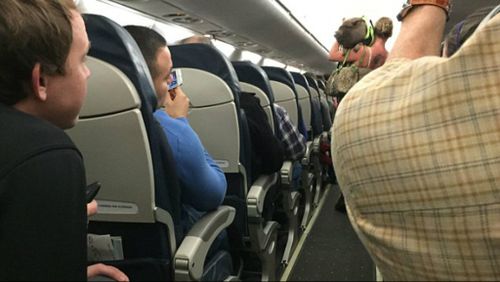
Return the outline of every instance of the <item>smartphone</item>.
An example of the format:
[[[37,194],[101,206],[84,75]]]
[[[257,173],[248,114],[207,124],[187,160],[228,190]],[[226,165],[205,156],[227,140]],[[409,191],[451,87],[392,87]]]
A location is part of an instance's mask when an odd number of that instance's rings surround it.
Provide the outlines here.
[[[177,88],[177,87],[182,85],[183,81],[182,78],[182,74],[180,69],[173,69],[171,72],[172,81],[170,82],[168,86],[168,90],[171,90]]]
[[[101,185],[99,182],[94,182],[86,187],[86,197],[87,203],[90,203],[96,196],[100,189]]]

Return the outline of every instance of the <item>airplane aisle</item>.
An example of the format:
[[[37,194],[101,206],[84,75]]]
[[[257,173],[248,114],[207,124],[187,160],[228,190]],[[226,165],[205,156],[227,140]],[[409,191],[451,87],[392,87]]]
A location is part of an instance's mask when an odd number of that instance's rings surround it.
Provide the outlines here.
[[[374,264],[353,230],[346,214],[336,211],[334,207],[340,193],[337,184],[330,187],[317,218],[305,241],[302,249],[288,278],[288,281],[375,281],[375,268]]]

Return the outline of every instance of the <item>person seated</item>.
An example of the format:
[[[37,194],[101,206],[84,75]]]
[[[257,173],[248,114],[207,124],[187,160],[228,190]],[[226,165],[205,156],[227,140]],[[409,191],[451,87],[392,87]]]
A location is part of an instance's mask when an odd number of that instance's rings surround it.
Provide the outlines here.
[[[291,121],[286,109],[275,103],[274,106],[276,116],[276,120],[278,123],[278,130],[275,132],[283,147],[284,151],[284,159],[289,160],[294,162],[292,170],[292,189],[295,190],[299,189],[302,169],[300,161],[304,155],[306,150],[306,138],[300,133],[298,129]]]
[[[348,214],[354,228],[385,280],[469,281],[496,281],[500,279],[498,248],[500,239],[497,226],[500,221],[500,177],[499,122],[500,92],[500,14],[492,15],[467,40],[454,55],[448,58],[440,57],[440,45],[452,1],[425,0],[419,1],[410,0],[398,17],[402,22],[401,30],[386,63],[359,82],[345,97],[338,107],[332,135],[332,155],[339,185],[345,197]]]
[[[290,118],[286,109],[275,103],[274,104],[275,111],[278,124],[278,130],[276,134],[278,138],[281,142],[283,146],[284,150],[284,155],[286,160],[298,161],[304,156],[306,148],[306,140],[303,135],[299,132],[298,128],[291,122]]]
[[[305,154],[305,139],[291,121],[286,110],[282,107],[275,103],[274,106],[276,116],[276,120],[278,124],[277,130],[274,134],[267,119],[267,116],[262,107],[258,98],[253,93],[243,92],[240,96],[240,105],[245,111],[249,125],[252,147],[252,170],[258,174],[252,176],[253,180],[261,173],[267,174],[277,172],[281,169],[284,160],[299,161],[301,157]],[[294,189],[298,189],[299,185],[301,169],[300,163],[295,163],[292,172],[293,185]]]
[[[271,174],[280,171],[284,160],[284,152],[282,144],[280,142],[275,136],[270,125],[265,112],[260,104],[260,100],[256,97],[254,93],[245,92],[241,92],[240,99],[240,106],[244,111],[248,122],[252,152],[251,161],[251,176],[252,184],[261,174]]]
[[[252,184],[261,174],[269,174],[277,172],[281,169],[283,162],[283,148],[275,137],[268,121],[267,116],[260,103],[260,101],[255,95],[255,93],[241,92],[239,98],[240,102],[240,106],[245,112],[249,128],[251,146],[252,150],[250,175]],[[213,46],[212,41],[207,37],[198,35],[194,35],[181,40],[179,44],[186,44],[199,43]]]
[[[188,120],[189,100],[180,87],[168,90],[168,85],[172,80],[171,73],[173,64],[166,40],[158,33],[150,28],[139,26],[124,26],[137,43],[144,57],[153,80],[154,87],[158,100],[158,109],[153,114],[162,127],[170,144],[176,164],[179,180],[182,190],[181,198],[183,205],[181,220],[184,235],[205,212],[217,209],[223,202],[227,187],[226,179],[223,172],[204,148],[198,136],[190,126]]]

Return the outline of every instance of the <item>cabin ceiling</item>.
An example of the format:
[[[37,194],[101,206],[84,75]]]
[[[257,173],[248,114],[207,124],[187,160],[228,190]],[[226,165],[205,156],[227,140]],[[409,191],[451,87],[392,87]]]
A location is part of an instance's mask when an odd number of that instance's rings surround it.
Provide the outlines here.
[[[334,67],[334,63],[328,61],[328,51],[312,36],[303,28],[292,20],[290,15],[273,0],[212,0],[208,1],[192,0],[164,0],[160,1],[130,0],[112,0],[115,2],[171,23],[182,26],[202,34],[212,34],[216,38],[244,50],[252,51],[265,57],[274,59],[288,65],[320,74],[330,73]]]
[[[211,34],[217,39],[228,43],[242,50],[247,50],[298,68],[320,74],[329,74],[335,65],[328,61],[328,51],[304,28],[295,21],[291,15],[274,0],[172,0],[111,0],[123,5],[167,22],[182,26],[202,34]],[[454,0],[450,19],[446,26],[445,32],[479,7],[492,6],[500,4],[500,0]]]

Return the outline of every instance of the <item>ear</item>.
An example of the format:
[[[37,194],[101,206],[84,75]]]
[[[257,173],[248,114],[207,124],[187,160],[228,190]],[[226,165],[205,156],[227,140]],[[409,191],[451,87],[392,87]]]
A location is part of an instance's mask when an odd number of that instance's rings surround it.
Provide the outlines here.
[[[34,95],[35,98],[42,101],[46,101],[47,97],[46,76],[42,74],[41,69],[41,65],[40,63],[36,63],[32,71],[32,87]]]

